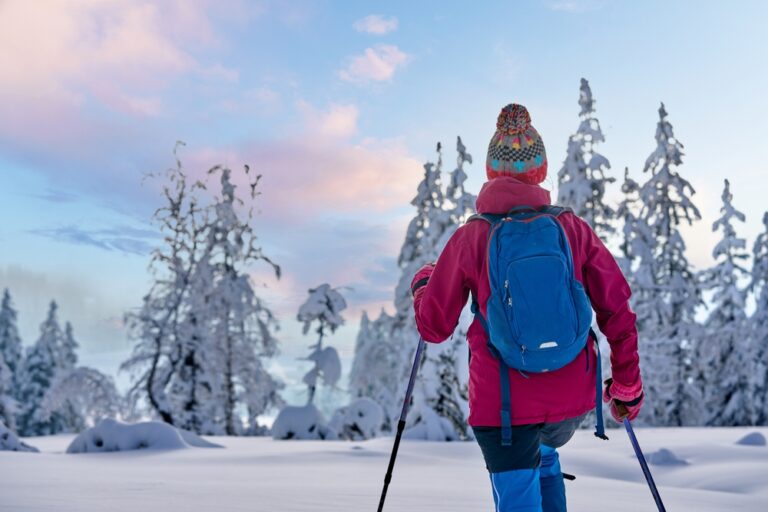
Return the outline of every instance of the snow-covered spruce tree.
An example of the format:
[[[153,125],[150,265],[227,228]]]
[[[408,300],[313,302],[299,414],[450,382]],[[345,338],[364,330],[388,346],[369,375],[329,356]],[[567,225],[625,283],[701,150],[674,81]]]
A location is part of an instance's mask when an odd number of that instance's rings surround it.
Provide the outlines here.
[[[379,315],[373,322],[364,311],[356,340],[354,356],[349,378],[349,395],[354,398],[370,398],[382,407],[383,415],[381,428],[386,431],[392,430],[395,426],[396,412],[396,403],[403,398],[398,396],[401,387],[398,378],[402,371],[402,362],[399,354],[393,354],[394,346],[392,338],[394,322],[394,317],[388,314],[382,309]]]
[[[467,330],[471,322],[471,313],[467,307],[453,337],[439,345],[427,345],[419,372],[419,378],[414,394],[414,423],[407,436],[431,439],[464,439],[471,435],[465,419],[468,415]],[[472,163],[472,158],[459,137],[457,137],[457,166],[450,174],[442,208],[448,212],[448,223],[436,226],[443,232],[434,251],[439,254],[452,235],[474,212],[476,197],[465,189],[466,174],[463,168],[466,163]]]
[[[213,338],[216,342],[216,367],[212,369],[222,376],[223,388],[220,400],[224,405],[224,429],[228,436],[260,431],[256,418],[269,409],[282,403],[278,393],[283,386],[268,373],[262,359],[276,356],[278,349],[278,342],[274,335],[277,325],[276,318],[264,302],[256,294],[248,272],[255,264],[266,263],[279,279],[281,269],[268,258],[257,244],[257,236],[251,225],[254,210],[252,204],[243,218],[236,206],[245,206],[245,201],[237,195],[230,169],[217,166],[208,171],[209,175],[220,173],[220,195],[214,204],[211,222],[207,229],[207,253],[214,273],[214,286],[209,303],[215,312],[213,320]],[[261,176],[257,176],[250,186],[250,201],[258,195],[257,188]],[[238,407],[243,407],[247,417],[247,426],[242,425]],[[251,170],[245,166],[246,178]]]
[[[605,140],[598,120],[595,116],[595,103],[588,81],[581,78],[579,103],[580,109],[580,123],[576,133],[569,138],[566,158],[562,167],[558,173],[558,204],[572,208],[574,212],[588,222],[603,241],[614,231],[611,222],[615,214],[612,208],[604,202],[606,186],[614,182],[615,178],[606,176],[606,172],[610,167],[609,160],[595,150],[595,145]]]
[[[438,142],[438,164],[430,162],[424,163],[424,177],[417,187],[417,193],[411,203],[418,211],[410,223],[397,261],[402,273],[395,289],[394,305],[395,313],[391,316],[382,311],[381,315],[370,324],[371,339],[365,341],[358,336],[357,346],[366,350],[356,351],[353,374],[368,372],[372,375],[381,375],[382,379],[378,383],[370,379],[365,379],[350,390],[353,395],[364,396],[376,400],[384,411],[384,428],[393,428],[401,406],[403,383],[408,376],[418,337],[414,319],[410,283],[412,277],[421,266],[437,258],[436,246],[441,239],[446,225],[450,224],[450,214],[443,209],[444,197],[440,176],[442,164],[441,146]],[[379,349],[376,345],[376,339],[383,342]]]
[[[764,231],[758,235],[753,247],[753,265],[749,289],[754,294],[756,305],[755,311],[749,320],[750,348],[751,369],[749,373],[751,377],[750,387],[754,400],[752,423],[756,425],[768,426],[768,211],[763,216]]]
[[[334,389],[341,377],[341,361],[335,348],[331,346],[323,346],[323,340],[328,334],[333,332],[345,322],[340,313],[347,307],[346,301],[339,291],[327,284],[309,290],[309,298],[300,306],[296,319],[303,324],[303,332],[305,336],[316,323],[317,342],[309,347],[311,351],[306,360],[311,361],[314,366],[303,376],[303,381],[308,387],[307,403],[302,406],[286,406],[281,410],[272,427],[272,434],[275,439],[336,439],[340,433],[328,426],[325,417],[315,404],[319,380],[328,388]]]
[[[58,371],[62,365],[60,358],[64,344],[64,334],[58,322],[56,301],[51,301],[47,317],[40,327],[40,336],[34,345],[28,348],[21,369],[20,375],[18,400],[20,405],[17,420],[17,428],[20,435],[25,436],[50,435],[66,431],[67,427],[66,419],[60,414],[44,414],[41,405],[46,393],[53,383]]]
[[[696,343],[694,384],[701,390],[704,415],[703,424],[727,426],[746,425],[751,422],[753,401],[749,385],[751,367],[749,337],[746,328],[746,291],[739,286],[739,281],[749,275],[743,263],[748,259],[745,240],[738,237],[733,224],[734,220],[745,222],[745,215],[733,207],[729,182],[726,178],[722,196],[723,204],[720,217],[713,223],[713,231],[721,231],[722,237],[714,249],[715,266],[703,272],[702,279],[705,289],[713,292],[711,312],[704,325],[704,336]]]
[[[7,365],[10,376],[9,386],[11,390],[16,390],[18,386],[18,378],[19,372],[22,362],[22,342],[18,331],[17,322],[17,313],[13,306],[9,290],[5,288],[0,306],[0,357]],[[13,427],[6,422],[6,426]]]
[[[641,419],[649,424],[660,425],[698,424],[699,420],[697,405],[701,402],[695,389],[689,385],[692,346],[700,336],[700,330],[695,318],[696,311],[702,304],[700,284],[685,254],[686,247],[679,230],[683,222],[690,224],[702,217],[690,198],[696,191],[675,169],[682,163],[682,145],[674,136],[672,126],[667,119],[667,113],[662,102],[659,112],[660,118],[656,132],[657,147],[645,162],[644,171],[651,176],[640,189],[642,230],[636,231],[634,251],[639,260],[634,282],[634,296],[633,305],[638,315],[644,387],[647,398]]]
[[[17,326],[17,314],[12,305],[9,289],[4,289],[2,303],[0,303],[0,420],[13,432],[16,428],[15,416],[17,409],[18,383],[22,358],[21,342]]]
[[[0,422],[6,425],[10,430],[15,431],[16,429],[15,417],[17,409],[17,403],[14,397],[12,382],[13,382],[13,375],[0,354]]]

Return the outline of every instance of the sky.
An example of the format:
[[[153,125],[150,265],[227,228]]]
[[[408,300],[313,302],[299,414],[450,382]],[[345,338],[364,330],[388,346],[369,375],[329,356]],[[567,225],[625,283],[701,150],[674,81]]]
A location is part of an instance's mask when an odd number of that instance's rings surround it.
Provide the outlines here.
[[[694,185],[703,220],[685,232],[690,258],[699,269],[710,264],[723,178],[730,179],[735,203],[748,217],[736,230],[751,242],[762,228],[766,189],[765,122],[768,117],[768,39],[764,27],[768,9],[766,2],[546,0],[484,2],[472,5],[435,1],[292,1],[0,0],[0,285],[11,289],[25,343],[33,343],[51,298],[59,302],[61,319],[73,322],[82,361],[113,374],[132,347],[123,327],[123,314],[137,308],[150,283],[149,252],[161,238],[150,216],[161,203],[157,182],[142,180],[146,173],[172,167],[175,141],[186,142],[179,154],[186,168],[201,172],[219,162],[234,168],[247,164],[263,175],[254,225],[265,253],[283,266],[284,276],[277,282],[265,268],[253,268],[255,282],[281,320],[282,355],[272,369],[294,384],[300,378],[310,340],[302,336],[295,315],[309,288],[324,282],[344,288],[348,300],[347,323],[333,338],[348,369],[361,312],[390,308],[399,273],[396,262],[424,161],[435,158],[435,142],[442,141],[447,170],[452,169],[456,135],[460,135],[476,162],[468,167],[468,189],[476,194],[484,181],[485,152],[499,109],[510,101],[525,104],[546,145],[550,171],[545,187],[554,188],[569,136],[578,126],[579,79],[589,79],[606,140],[598,149],[611,161],[613,176],[621,178],[625,167],[641,182],[643,162],[652,151],[659,104],[663,101],[686,156],[679,172]],[[608,193],[616,201],[618,185]]]

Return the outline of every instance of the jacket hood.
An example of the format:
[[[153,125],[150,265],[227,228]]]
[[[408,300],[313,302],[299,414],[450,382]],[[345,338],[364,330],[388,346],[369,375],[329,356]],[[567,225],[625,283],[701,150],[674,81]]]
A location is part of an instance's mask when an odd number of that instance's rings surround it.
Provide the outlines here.
[[[514,207],[523,205],[537,207],[551,204],[551,197],[549,191],[537,185],[530,185],[511,177],[498,177],[485,183],[481,189],[476,202],[476,209],[478,213],[499,214],[506,213]]]

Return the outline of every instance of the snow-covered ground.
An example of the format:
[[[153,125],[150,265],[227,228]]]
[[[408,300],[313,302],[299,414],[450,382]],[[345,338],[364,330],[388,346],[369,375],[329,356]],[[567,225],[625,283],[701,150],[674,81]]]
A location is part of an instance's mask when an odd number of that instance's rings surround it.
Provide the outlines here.
[[[215,438],[225,449],[190,449],[70,455],[64,453],[73,435],[27,439],[43,453],[0,452],[0,509],[4,512],[55,512],[244,511],[360,511],[376,509],[392,440],[387,437],[365,442],[275,441],[269,438]],[[648,454],[665,449],[652,469],[669,511],[763,511],[768,508],[768,446],[736,445],[737,440],[754,431],[768,437],[768,428],[733,428],[729,429],[638,429],[639,440]],[[442,443],[403,441],[385,509],[389,511],[489,511],[493,509],[488,481],[479,450],[474,443]],[[588,431],[580,431],[562,453],[564,471],[577,475],[577,481],[566,483],[572,511],[617,510],[624,512],[656,510],[624,431],[613,431],[610,442],[599,441]]]

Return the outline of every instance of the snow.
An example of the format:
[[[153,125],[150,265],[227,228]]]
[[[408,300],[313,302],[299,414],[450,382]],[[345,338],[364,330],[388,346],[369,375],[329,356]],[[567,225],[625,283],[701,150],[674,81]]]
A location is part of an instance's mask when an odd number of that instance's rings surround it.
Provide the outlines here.
[[[739,439],[736,444],[746,446],[766,446],[766,438],[762,433],[758,432],[752,432]]]
[[[286,443],[264,438],[215,438],[226,450],[187,450],[92,454],[73,456],[61,454],[73,436],[62,435],[34,439],[42,454],[0,452],[0,509],[9,511],[56,512],[150,512],[167,510],[241,512],[279,510],[283,512],[342,512],[374,509],[378,501],[392,444],[391,437],[353,443],[338,441]],[[768,492],[768,458],[764,450],[734,444],[750,431],[768,435],[768,428],[673,428],[659,429],[637,428],[637,436],[647,454],[667,448],[689,465],[652,466],[652,471],[668,510],[707,512],[734,510],[744,512],[764,510]],[[493,510],[490,486],[478,446],[473,442],[439,443],[403,440],[387,498],[386,511],[448,512]],[[609,442],[597,441],[589,431],[578,431],[572,441],[560,451],[564,471],[577,475],[576,481],[566,483],[570,510],[606,510],[606,503],[621,503],[621,512],[648,512],[656,509],[626,435],[617,430]]]
[[[370,439],[378,435],[383,421],[383,411],[380,405],[368,398],[360,398],[347,405],[336,410],[329,424],[332,429],[339,433],[340,437],[351,440],[357,440]]]
[[[193,447],[217,447],[214,443],[208,442],[190,432],[181,431],[166,423],[151,421],[132,424],[123,423],[112,419],[103,419],[97,425],[82,432],[73,440],[66,451],[71,454],[83,453],[128,451],[145,449],[156,450],[172,450]]]
[[[23,442],[17,437],[15,433],[6,426],[0,418],[0,451],[12,451],[33,452],[37,452],[37,449]]]
[[[646,459],[648,463],[657,466],[666,466],[687,465],[688,462],[680,458],[670,450],[665,448],[662,448],[657,451],[647,454]]]
[[[305,440],[334,439],[338,437],[337,433],[329,428],[322,414],[313,404],[308,404],[304,406],[287,406],[282,409],[275,420],[272,426],[272,437],[277,440]]]

